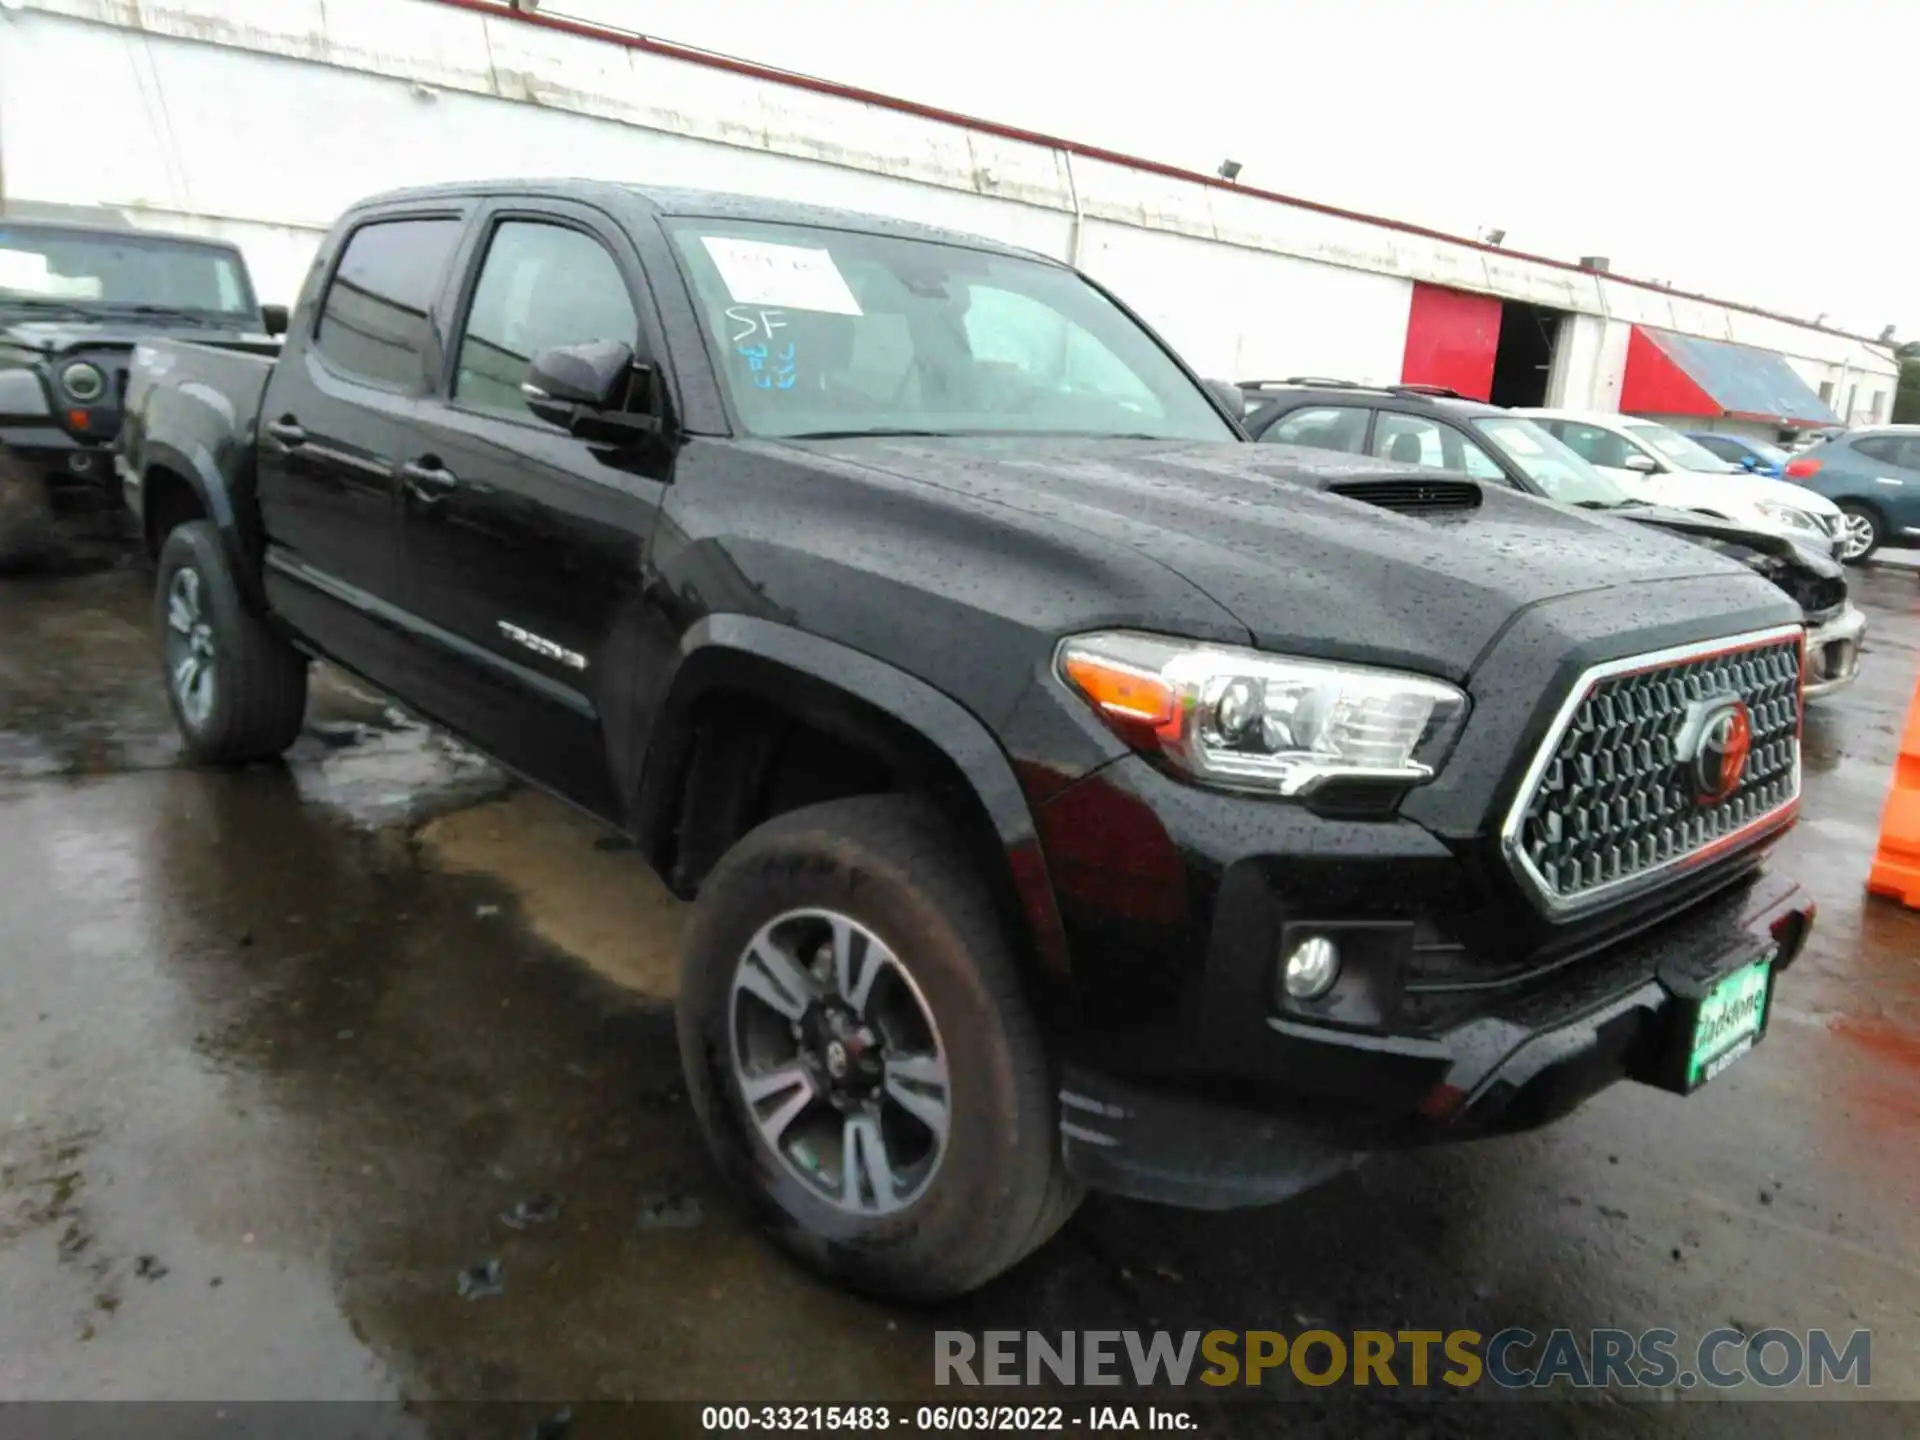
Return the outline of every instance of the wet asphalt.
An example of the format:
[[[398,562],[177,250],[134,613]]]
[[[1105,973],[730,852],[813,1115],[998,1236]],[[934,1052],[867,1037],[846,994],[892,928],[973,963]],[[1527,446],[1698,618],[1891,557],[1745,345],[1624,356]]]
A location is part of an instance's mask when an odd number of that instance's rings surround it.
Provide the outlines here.
[[[1691,1101],[1625,1085],[1538,1134],[1373,1162],[1281,1208],[1199,1215],[1094,1197],[1053,1245],[983,1293],[937,1313],[896,1310],[837,1294],[792,1267],[762,1241],[714,1179],[679,1090],[670,1012],[680,911],[639,862],[578,819],[330,677],[317,686],[312,723],[286,765],[215,774],[182,764],[149,645],[147,575],[136,566],[0,588],[0,1399],[511,1400],[542,1406],[626,1399],[867,1401],[928,1393],[934,1329],[1628,1328],[1872,1330],[1874,1395],[1920,1401],[1920,915],[1864,898],[1862,884],[1920,658],[1920,572],[1880,565],[1854,580],[1873,627],[1860,682],[1809,717],[1805,819],[1778,854],[1821,905],[1812,948],[1782,983],[1771,1036],[1755,1054]],[[1699,1405],[1584,1410],[1581,1429],[1670,1433]],[[462,1298],[459,1276],[498,1261],[499,1293]],[[1267,1434],[1277,1418],[1240,1405],[1221,1424]]]

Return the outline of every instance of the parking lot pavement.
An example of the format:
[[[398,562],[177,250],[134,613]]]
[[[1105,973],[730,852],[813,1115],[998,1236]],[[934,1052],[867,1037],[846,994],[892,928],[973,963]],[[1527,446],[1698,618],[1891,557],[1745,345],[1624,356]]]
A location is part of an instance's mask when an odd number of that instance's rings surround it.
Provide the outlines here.
[[[930,1386],[933,1329],[997,1329],[1622,1328],[1871,1329],[1874,1394],[1920,1398],[1920,916],[1862,898],[1862,882],[1920,654],[1920,576],[1885,566],[1855,583],[1873,626],[1860,683],[1809,717],[1805,817],[1780,854],[1821,902],[1812,950],[1782,984],[1773,1032],[1753,1057],[1690,1101],[1624,1085],[1545,1133],[1377,1161],[1281,1208],[1204,1216],[1094,1198],[1052,1247],[986,1292],[937,1314],[889,1310],[821,1287],[767,1249],[714,1181],[678,1089],[670,1016],[679,910],[636,861],[569,814],[335,683],[319,687],[319,727],[282,766],[224,775],[181,768],[146,640],[145,576],[130,570],[0,588],[0,1397],[907,1399]],[[501,1293],[463,1300],[457,1275],[498,1260]],[[559,1215],[515,1230],[499,1217],[546,1195]],[[1637,1411],[1633,1431],[1670,1424],[1682,1406]]]

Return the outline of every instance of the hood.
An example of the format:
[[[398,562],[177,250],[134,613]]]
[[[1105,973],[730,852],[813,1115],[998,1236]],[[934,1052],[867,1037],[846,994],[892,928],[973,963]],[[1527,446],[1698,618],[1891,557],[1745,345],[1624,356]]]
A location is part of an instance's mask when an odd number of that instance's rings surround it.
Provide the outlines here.
[[[51,354],[86,348],[130,348],[143,341],[166,335],[192,339],[268,339],[256,328],[184,321],[174,316],[103,315],[97,319],[61,318],[56,320],[24,319],[16,311],[11,318],[0,319],[0,339],[20,348]]]
[[[1643,477],[1632,471],[1611,471],[1631,493],[1654,504],[1686,509],[1708,509],[1732,516],[1750,518],[1757,517],[1757,506],[1763,502],[1792,507],[1817,517],[1839,512],[1836,504],[1811,491],[1789,483],[1744,473],[1722,474],[1693,471],[1676,471]]]
[[[1726,577],[1734,610],[1755,603],[1750,573],[1695,542],[1454,476],[1292,446],[1087,439],[926,439],[866,437],[762,443],[844,475],[855,468],[875,480],[926,486],[1009,507],[1117,543],[1174,571],[1230,613],[1267,650],[1413,668],[1463,679],[1490,642],[1524,609],[1568,596],[1701,577]],[[1406,513],[1335,492],[1336,488],[1382,481],[1457,487],[1478,506]]]

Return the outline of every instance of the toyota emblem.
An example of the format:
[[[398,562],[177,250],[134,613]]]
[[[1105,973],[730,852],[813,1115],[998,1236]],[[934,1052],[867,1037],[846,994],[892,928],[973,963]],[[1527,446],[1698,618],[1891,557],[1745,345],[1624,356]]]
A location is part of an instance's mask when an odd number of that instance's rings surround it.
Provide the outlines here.
[[[1698,725],[1688,727],[1695,737],[1690,754],[1690,769],[1696,803],[1707,806],[1728,799],[1744,778],[1752,746],[1752,722],[1748,705],[1736,697],[1707,703],[1698,719]]]

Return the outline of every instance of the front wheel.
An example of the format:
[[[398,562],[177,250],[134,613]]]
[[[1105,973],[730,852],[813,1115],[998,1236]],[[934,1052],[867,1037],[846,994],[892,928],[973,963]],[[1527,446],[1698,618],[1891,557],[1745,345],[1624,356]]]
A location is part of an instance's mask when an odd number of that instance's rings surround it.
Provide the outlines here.
[[[209,764],[242,764],[279,755],[299,736],[308,697],[306,660],[245,606],[219,534],[211,522],[195,521],[174,529],[163,544],[157,568],[156,621],[163,652],[167,693],[178,727],[191,756]]]
[[[1044,1049],[993,904],[937,810],[911,798],[885,796],[829,802],[770,820],[739,843],[703,887],[683,952],[679,1034],[689,1096],[721,1168],[749,1193],[781,1242],[812,1268],[861,1291],[923,1301],[950,1297],[980,1286],[1042,1244],[1070,1214],[1079,1196],[1060,1159],[1056,1105]]]
[[[1854,565],[1864,563],[1880,548],[1884,540],[1884,524],[1878,512],[1871,507],[1857,502],[1841,502],[1844,521],[1844,534],[1841,558],[1845,564]]]

